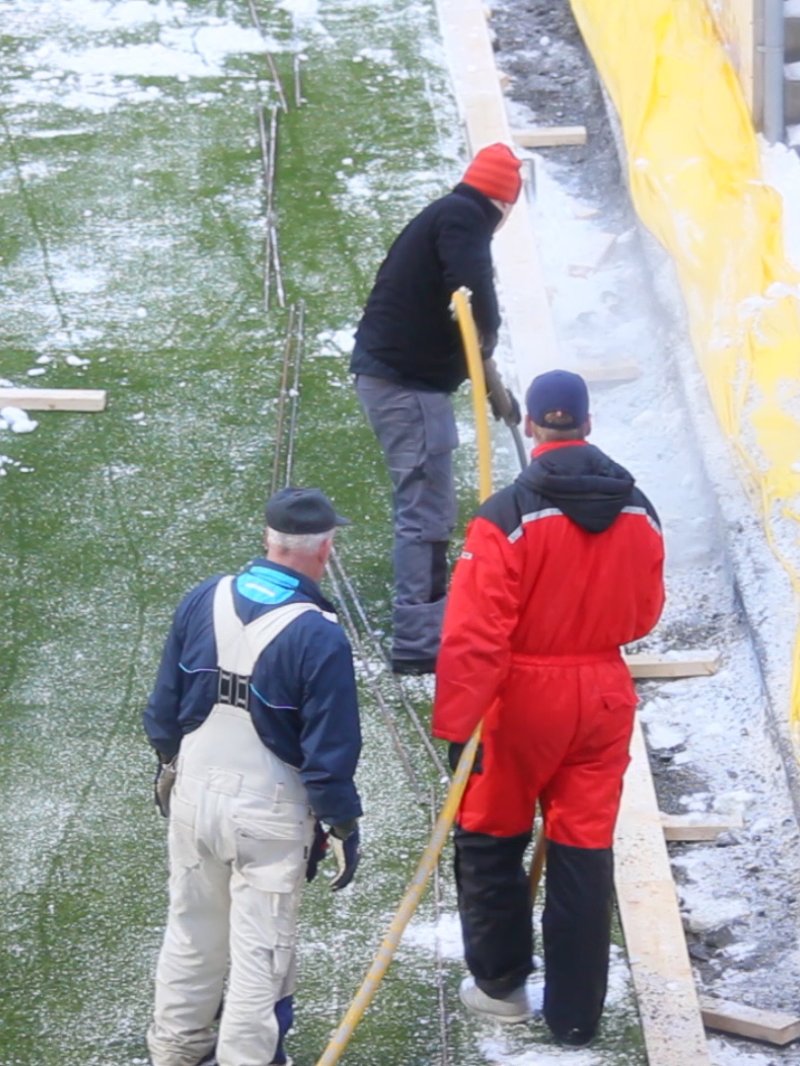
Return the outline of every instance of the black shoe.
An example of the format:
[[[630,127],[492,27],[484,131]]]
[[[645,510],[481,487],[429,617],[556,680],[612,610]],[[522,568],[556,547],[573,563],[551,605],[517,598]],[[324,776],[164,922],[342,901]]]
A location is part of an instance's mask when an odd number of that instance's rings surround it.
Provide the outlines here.
[[[562,1045],[579,1048],[588,1045],[596,1037],[596,1029],[589,1029],[574,1027],[562,1032],[553,1032],[554,1037],[557,1042]]]
[[[391,666],[392,672],[397,675],[420,676],[428,674],[434,674],[436,669],[436,658],[426,658],[424,659],[392,659]]]

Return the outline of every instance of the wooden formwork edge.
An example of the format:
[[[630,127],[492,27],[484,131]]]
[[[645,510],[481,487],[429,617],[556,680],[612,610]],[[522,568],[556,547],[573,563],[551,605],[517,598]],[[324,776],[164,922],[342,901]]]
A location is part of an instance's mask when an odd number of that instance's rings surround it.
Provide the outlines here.
[[[3,387],[0,390],[0,405],[16,406],[28,410],[59,410],[79,412],[96,412],[106,409],[106,390],[68,389],[50,389]]]

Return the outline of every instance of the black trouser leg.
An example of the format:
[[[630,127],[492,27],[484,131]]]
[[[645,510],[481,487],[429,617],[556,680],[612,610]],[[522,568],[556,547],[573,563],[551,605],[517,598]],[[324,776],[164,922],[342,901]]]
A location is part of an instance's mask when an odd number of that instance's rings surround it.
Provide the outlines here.
[[[602,1013],[607,985],[613,893],[613,854],[611,849],[584,849],[547,841],[546,898],[542,924],[545,967],[544,1015],[547,1023],[557,1036],[571,1029],[594,1031]]]
[[[523,985],[532,968],[532,914],[530,884],[522,863],[523,854],[530,840],[530,833],[512,837],[496,837],[455,828],[455,873],[466,963],[479,988],[488,995],[500,999]]]

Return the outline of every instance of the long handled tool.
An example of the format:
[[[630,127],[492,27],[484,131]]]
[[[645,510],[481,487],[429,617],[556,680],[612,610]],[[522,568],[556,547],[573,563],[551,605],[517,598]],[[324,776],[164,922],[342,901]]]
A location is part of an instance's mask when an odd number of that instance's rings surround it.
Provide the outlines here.
[[[524,471],[528,462],[528,456],[519,429],[517,421],[519,414],[514,410],[514,406],[495,366],[493,359],[487,359],[483,364],[486,386],[494,407],[511,432],[520,465]]]
[[[414,913],[443,848],[454,820],[469,778],[480,738],[480,723],[462,753],[429,841],[419,861],[418,866],[369,970],[348,1009],[332,1036],[316,1066],[333,1066],[338,1063],[357,1025],[372,1000],[391,961],[404,931]],[[473,389],[473,400],[478,445],[479,495],[482,501],[491,493],[491,463],[488,422],[486,415],[486,388],[478,338],[470,307],[468,290],[460,289],[452,296],[453,306],[460,328]]]

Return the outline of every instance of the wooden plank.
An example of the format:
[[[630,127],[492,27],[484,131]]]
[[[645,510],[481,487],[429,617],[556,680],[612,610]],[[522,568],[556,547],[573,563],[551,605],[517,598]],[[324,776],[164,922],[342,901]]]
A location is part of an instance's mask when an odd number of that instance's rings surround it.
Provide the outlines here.
[[[719,652],[713,651],[702,651],[690,652],[680,651],[660,655],[641,653],[623,655],[633,677],[638,679],[659,678],[682,678],[714,675],[720,666]]]
[[[544,282],[531,209],[524,192],[493,241],[493,255],[497,270],[504,318],[509,333],[517,382],[501,367],[508,384],[516,391],[523,391],[535,375],[547,369],[563,365]],[[485,145],[499,141],[511,145],[513,140],[500,85],[485,14],[480,0],[437,0],[437,9],[450,71],[460,112],[466,127],[468,144],[473,153]]]
[[[618,903],[643,1031],[649,1066],[709,1066],[708,1050],[667,851],[641,727],[637,719],[631,745],[632,760],[625,777],[622,800],[615,841],[615,881]]]
[[[641,368],[633,363],[623,362],[605,364],[600,363],[594,364],[585,364],[567,365],[564,369],[570,369],[581,374],[588,383],[603,384],[620,383],[635,380],[641,375]]]
[[[688,842],[711,841],[724,832],[742,828],[743,823],[741,816],[730,815],[696,814],[674,815],[661,813],[661,819],[665,841]]]
[[[586,144],[587,131],[585,126],[579,125],[577,126],[558,126],[546,127],[542,126],[523,128],[512,130],[512,137],[515,143],[521,147],[529,148]]]
[[[102,390],[23,388],[5,387],[0,389],[0,406],[14,406],[27,410],[60,410],[78,412],[96,412],[104,410],[106,406],[106,391]]]
[[[703,1019],[707,1027],[727,1033],[783,1046],[800,1038],[800,1017],[782,1012],[762,1010],[730,1001],[708,996],[701,996],[700,1001]]]

